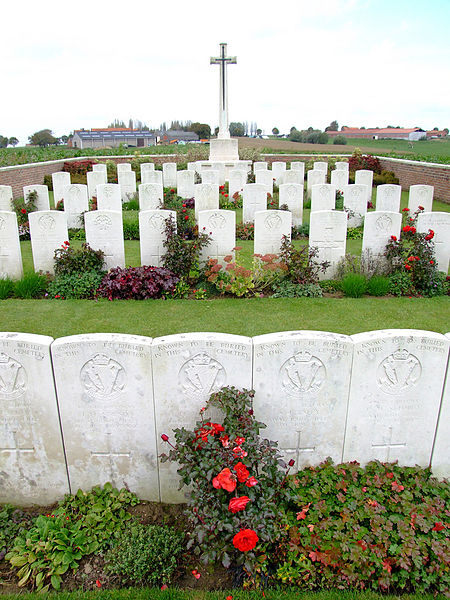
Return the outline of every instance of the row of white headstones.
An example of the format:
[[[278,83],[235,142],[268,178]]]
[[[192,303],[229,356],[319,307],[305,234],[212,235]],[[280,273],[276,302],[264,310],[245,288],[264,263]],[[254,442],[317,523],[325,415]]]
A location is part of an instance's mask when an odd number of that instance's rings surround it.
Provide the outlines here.
[[[87,241],[92,248],[104,250],[106,268],[125,267],[122,213],[122,203],[133,192],[122,184],[106,184],[106,165],[93,165],[102,168],[88,173],[88,186],[70,183],[70,173],[53,173],[55,203],[64,199],[64,212],[50,211],[47,186],[25,186],[24,198],[33,190],[38,193],[37,211],[29,214],[30,230],[35,271],[53,272],[55,251],[68,239],[68,227],[78,226],[84,222]],[[400,205],[401,187],[397,185],[380,185],[377,189],[376,212],[367,213],[367,201],[371,196],[373,172],[360,170],[355,173],[365,184],[341,185],[347,212],[335,211],[336,185],[323,183],[328,172],[324,169],[313,169],[307,173],[311,194],[310,245],[319,248],[317,260],[330,262],[329,268],[321,274],[321,278],[333,278],[337,264],[346,253],[347,227],[364,223],[363,252],[369,249],[372,255],[381,257],[390,236],[400,237],[401,222]],[[302,223],[304,186],[304,163],[292,163],[303,167],[278,172],[279,179],[294,174],[300,183],[283,183],[279,184],[280,206],[285,204],[289,210],[266,210],[268,194],[272,192],[277,173],[263,168],[267,163],[254,163],[256,179],[267,176],[265,183],[246,184],[247,174],[245,170],[231,171],[230,183],[234,176],[238,194],[243,193],[243,221],[255,223],[254,252],[258,254],[278,254],[283,236],[290,240],[292,227]],[[202,251],[201,260],[205,261],[212,256],[224,265],[224,256],[231,255],[236,244],[234,211],[219,209],[219,181],[194,185],[194,170],[177,172],[177,193],[184,198],[195,197],[195,214],[199,229],[211,235],[211,243]],[[167,218],[177,219],[174,212],[160,209],[163,199],[162,172],[154,170],[152,162],[142,169],[142,177],[153,176],[156,180],[139,185],[139,216],[141,264],[161,266],[164,253],[165,223]],[[409,203],[410,215],[420,206],[425,210],[418,218],[418,230],[426,232],[431,228],[435,233],[436,261],[440,270],[447,272],[450,249],[450,214],[432,211],[433,187],[415,185],[410,188]],[[22,274],[22,262],[15,214],[9,211],[0,212],[0,275],[19,279]],[[119,180],[131,174],[135,186],[135,175],[130,164],[121,164],[118,174]],[[88,191],[97,197],[97,210],[88,213]],[[206,178],[216,179],[219,172],[214,170],[201,174]],[[348,170],[341,168],[331,173],[343,174],[348,182]],[[10,190],[6,191],[4,205],[10,202]],[[173,162],[163,166],[177,167]]]
[[[226,385],[255,390],[254,415],[268,426],[260,434],[277,442],[284,460],[295,459],[295,469],[317,464],[330,456],[335,462],[357,460],[364,464],[371,460],[426,467],[431,464],[435,476],[450,477],[450,376],[446,378],[450,335],[410,329],[375,331],[348,336],[334,333],[306,331],[272,333],[252,338],[220,333],[188,333],[156,338],[119,334],[89,334],[58,338],[22,333],[0,333],[0,398],[2,406],[2,425],[0,429],[0,502],[49,504],[72,492],[110,481],[119,488],[126,486],[148,501],[183,502],[175,464],[159,462],[158,456],[169,449],[160,436],[166,433],[174,444],[172,429],[180,427],[192,428],[209,396]],[[222,422],[217,410],[205,412],[204,421]]]

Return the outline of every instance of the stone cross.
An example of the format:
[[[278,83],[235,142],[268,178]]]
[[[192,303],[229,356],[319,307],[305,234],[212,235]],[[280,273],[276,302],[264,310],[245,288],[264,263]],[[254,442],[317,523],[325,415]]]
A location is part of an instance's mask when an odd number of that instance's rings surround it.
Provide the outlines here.
[[[18,459],[20,455],[20,453],[34,453],[35,451],[34,447],[28,448],[23,448],[19,447],[17,440],[17,433],[15,430],[13,433],[14,446],[13,446],[9,448],[0,448],[0,452],[3,453],[7,452],[8,453],[16,453],[16,458]]]
[[[220,91],[219,114],[219,126],[218,139],[229,139],[230,135],[228,123],[228,98],[227,77],[226,64],[236,64],[237,60],[236,57],[227,57],[227,43],[220,43],[220,57],[210,57],[210,64],[220,64]]]
[[[112,446],[111,441],[111,433],[107,431],[107,443],[108,451],[91,451],[91,456],[95,456],[101,458],[109,458],[110,474],[110,482],[114,485],[118,486],[120,481],[120,476],[114,459],[117,458],[124,457],[131,458],[131,452],[115,452],[111,450]]]
[[[296,467],[299,469],[299,466],[300,452],[313,452],[316,450],[315,446],[313,447],[301,447],[301,430],[297,431],[298,436],[297,440],[297,444],[295,448],[280,448],[280,450],[284,450],[286,452],[295,452]]]
[[[389,438],[388,443],[380,444],[372,444],[372,448],[376,448],[385,449],[386,451],[386,457],[385,462],[389,462],[390,456],[390,452],[391,448],[399,448],[406,447],[406,443],[392,443],[392,427],[389,427]]]

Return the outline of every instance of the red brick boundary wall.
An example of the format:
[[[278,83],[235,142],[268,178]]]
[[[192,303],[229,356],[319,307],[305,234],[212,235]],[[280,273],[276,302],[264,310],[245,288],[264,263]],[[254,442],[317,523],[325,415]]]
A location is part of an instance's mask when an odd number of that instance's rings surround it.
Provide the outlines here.
[[[399,179],[400,184],[404,190],[408,190],[410,185],[417,184],[425,184],[434,186],[434,197],[450,204],[450,165],[420,162],[402,159],[379,157],[382,169],[393,171]],[[23,193],[23,186],[42,183],[45,175],[61,171],[65,162],[69,162],[89,159],[102,161],[111,160],[117,163],[130,162],[135,156],[99,156],[97,157],[79,157],[39,163],[34,163],[0,168],[0,185],[12,185],[14,198],[21,197]],[[325,160],[329,158],[346,160],[349,156],[337,155],[329,156],[304,154],[300,155],[272,154],[267,154],[262,157],[269,163],[276,161],[290,162],[297,160],[304,161],[315,160]],[[148,155],[148,160],[158,164],[166,162],[185,162],[184,155]]]

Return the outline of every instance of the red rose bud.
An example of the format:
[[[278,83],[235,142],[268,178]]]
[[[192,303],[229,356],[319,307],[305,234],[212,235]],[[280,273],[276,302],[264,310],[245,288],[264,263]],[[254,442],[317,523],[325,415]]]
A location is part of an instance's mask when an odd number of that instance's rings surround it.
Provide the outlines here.
[[[251,476],[253,477],[248,478],[245,484],[248,487],[252,487],[258,484],[258,482],[255,477]]]
[[[290,459],[288,463],[289,467],[293,467],[295,463],[295,460],[294,459]]]
[[[170,439],[169,438],[166,434],[162,434],[161,437],[161,439],[165,442],[166,442]]]
[[[99,589],[100,588],[102,584],[101,583],[99,579],[97,579],[96,581],[96,585]]]

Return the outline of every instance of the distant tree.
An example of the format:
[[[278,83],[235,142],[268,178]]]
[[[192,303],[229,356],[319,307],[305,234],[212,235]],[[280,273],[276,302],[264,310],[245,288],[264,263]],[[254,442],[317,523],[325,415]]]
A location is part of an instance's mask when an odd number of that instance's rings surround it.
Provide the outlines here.
[[[325,132],[328,131],[337,131],[339,130],[339,126],[337,120],[335,120],[331,122],[330,125],[325,128]]]
[[[449,134],[449,130],[448,128],[444,128],[443,131],[447,135]]]
[[[345,145],[347,144],[347,140],[344,136],[338,135],[333,138],[333,144],[336,145]]]
[[[219,131],[219,127],[215,127],[214,134],[216,136],[217,136]]]
[[[162,133],[163,132],[167,131],[167,124],[164,122],[160,124],[159,129]]]
[[[438,127],[434,127],[433,130],[434,131],[439,131]]]
[[[128,123],[128,127],[129,129],[133,129],[133,120],[134,119],[130,118]]]
[[[115,119],[112,123],[108,124],[107,128],[126,128],[126,126],[123,120]]]
[[[315,131],[313,127],[309,126],[311,127],[308,127],[307,132],[310,133]]]
[[[303,132],[297,130],[295,127],[291,128],[290,133],[288,137],[290,141],[297,142],[302,142],[304,141],[304,137]]]
[[[194,122],[196,123],[192,123],[190,127],[190,131],[192,131],[196,133],[201,139],[209,139],[211,135],[211,129],[209,125],[204,123]]]
[[[58,138],[54,137],[50,129],[45,129],[37,132],[32,135],[28,138],[31,144],[40,146],[45,147],[51,145],[56,145],[58,142]]]
[[[9,142],[9,140],[7,137],[0,135],[0,148],[6,148]]]
[[[244,136],[245,132],[245,127],[243,123],[239,122],[230,122],[229,127],[230,135],[236,137],[240,137]]]
[[[275,135],[279,135],[279,129],[276,127],[275,126],[272,130],[272,134]]]
[[[294,126],[293,125],[290,129],[290,133],[295,132],[293,131],[298,131],[296,127]]]
[[[262,133],[262,131],[259,127],[256,131],[256,135],[260,136]]]
[[[19,141],[16,137],[12,137],[8,139],[8,144],[14,147],[19,143]]]
[[[62,135],[60,139],[63,144],[67,144],[69,137],[66,135]]]

